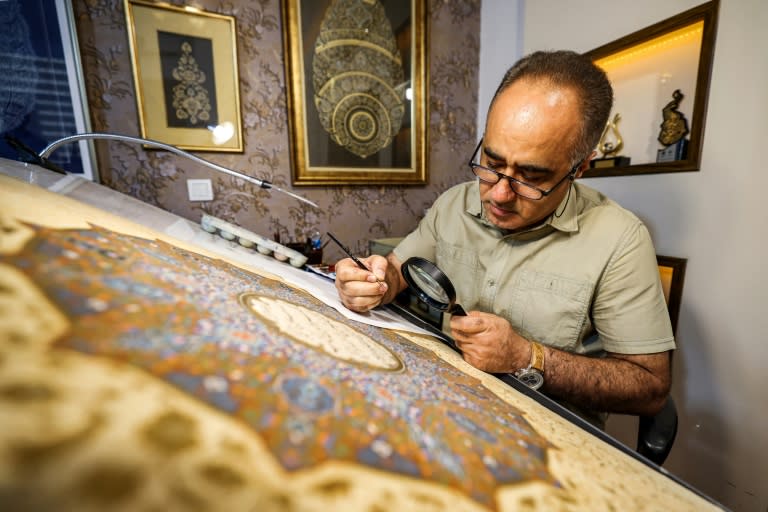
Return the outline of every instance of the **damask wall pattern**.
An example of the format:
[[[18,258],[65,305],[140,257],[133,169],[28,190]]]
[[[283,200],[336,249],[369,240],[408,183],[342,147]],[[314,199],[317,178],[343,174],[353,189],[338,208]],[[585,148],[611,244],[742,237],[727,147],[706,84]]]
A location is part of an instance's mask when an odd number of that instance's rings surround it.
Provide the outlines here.
[[[320,206],[319,210],[274,191],[267,191],[170,154],[115,142],[96,141],[99,174],[103,184],[196,222],[207,212],[267,237],[279,233],[281,242],[302,241],[315,229],[323,233],[330,229],[357,253],[366,254],[368,239],[405,235],[412,230],[436,197],[450,186],[472,178],[464,163],[477,140],[476,128],[479,55],[480,0],[428,0],[429,110],[429,183],[424,186],[344,186],[292,187],[280,0],[173,0],[174,5],[185,5],[236,17],[241,102],[245,151],[241,153],[198,153],[202,158],[271,182],[277,186],[309,198]],[[140,135],[123,0],[74,0],[76,22],[93,130],[133,135]],[[209,178],[213,181],[214,200],[210,202],[190,202],[187,197],[186,179]],[[335,247],[327,245],[324,259],[330,263],[343,256]]]

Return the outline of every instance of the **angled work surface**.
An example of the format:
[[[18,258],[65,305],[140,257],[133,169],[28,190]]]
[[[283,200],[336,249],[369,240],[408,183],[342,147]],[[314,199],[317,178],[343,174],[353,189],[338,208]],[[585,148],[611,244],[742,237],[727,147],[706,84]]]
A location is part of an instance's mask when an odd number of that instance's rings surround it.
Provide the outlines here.
[[[79,202],[0,175],[0,416],[5,426],[0,431],[0,509],[71,510],[599,510],[703,510],[719,508],[691,490],[568,422],[534,399],[465,364],[456,353],[434,338],[373,327],[351,320],[309,294],[273,276]]]

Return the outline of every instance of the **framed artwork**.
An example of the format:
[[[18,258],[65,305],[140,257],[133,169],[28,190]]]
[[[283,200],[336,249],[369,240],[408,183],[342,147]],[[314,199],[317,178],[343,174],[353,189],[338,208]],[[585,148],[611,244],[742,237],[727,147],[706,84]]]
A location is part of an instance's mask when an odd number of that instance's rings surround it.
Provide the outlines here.
[[[585,173],[585,177],[615,176],[699,170],[715,41],[719,0],[712,0],[586,53],[599,66],[605,70],[613,85],[614,91],[613,111],[596,150],[600,154],[592,162],[592,168]]]
[[[206,12],[189,7],[177,7],[138,0],[125,0],[125,7],[141,136],[189,150],[227,152],[243,152],[243,142],[239,92],[235,18],[229,16]]]
[[[673,332],[676,332],[677,323],[679,315],[687,259],[667,256],[657,255],[657,261],[662,285],[672,325]]]
[[[80,56],[71,2],[64,0],[6,0],[0,4],[0,51],[3,56],[0,65],[0,157],[16,160],[29,160],[30,152],[37,153],[56,140],[79,133],[91,131]],[[68,145],[49,158],[50,162],[67,171],[98,182],[92,141],[81,141],[76,144]]]
[[[282,0],[282,6],[293,185],[425,184],[427,180],[427,83],[426,44],[427,34],[425,2],[413,0]]]

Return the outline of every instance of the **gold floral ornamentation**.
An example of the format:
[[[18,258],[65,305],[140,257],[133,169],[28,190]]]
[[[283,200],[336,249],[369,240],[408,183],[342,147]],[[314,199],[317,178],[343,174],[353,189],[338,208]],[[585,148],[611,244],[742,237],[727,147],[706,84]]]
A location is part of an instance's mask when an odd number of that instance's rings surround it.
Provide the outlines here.
[[[185,42],[181,45],[182,55],[179,59],[178,64],[172,71],[172,75],[179,83],[173,87],[173,105],[177,119],[187,120],[194,125],[200,122],[205,122],[210,119],[211,107],[208,92],[203,85],[206,80],[206,75],[199,67],[192,53],[192,48],[189,43]]]

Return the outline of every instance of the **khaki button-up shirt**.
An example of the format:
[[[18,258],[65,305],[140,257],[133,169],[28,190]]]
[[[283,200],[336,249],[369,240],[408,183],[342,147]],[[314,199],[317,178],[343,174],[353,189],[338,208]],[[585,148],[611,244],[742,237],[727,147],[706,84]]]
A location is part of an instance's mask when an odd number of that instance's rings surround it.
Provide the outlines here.
[[[539,225],[521,232],[509,233],[496,227],[484,219],[477,180],[455,186],[439,197],[416,229],[395,248],[394,253],[401,262],[412,256],[419,256],[434,262],[446,273],[456,289],[458,302],[466,311],[479,310],[505,317],[521,336],[562,350],[594,356],[602,355],[605,351],[626,354],[658,353],[676,348],[659,274],[654,247],[647,229],[637,217],[597,191],[577,183],[555,211],[563,213],[559,218],[553,215]],[[589,411],[561,402],[566,407],[602,429],[608,415],[597,411]],[[444,318],[443,329],[448,332],[448,318]]]
[[[402,262],[411,256],[420,256],[435,262],[449,277],[457,290],[457,302],[466,309],[490,312],[506,318],[517,332],[528,339],[570,352],[589,354],[605,351],[627,354],[656,353],[676,348],[660,280],[654,247],[647,229],[637,217],[594,189],[575,183],[568,199],[556,211],[563,211],[560,217],[552,216],[541,224],[523,232],[507,233],[484,220],[477,181],[456,185],[440,196],[414,231],[395,248],[394,253]]]

